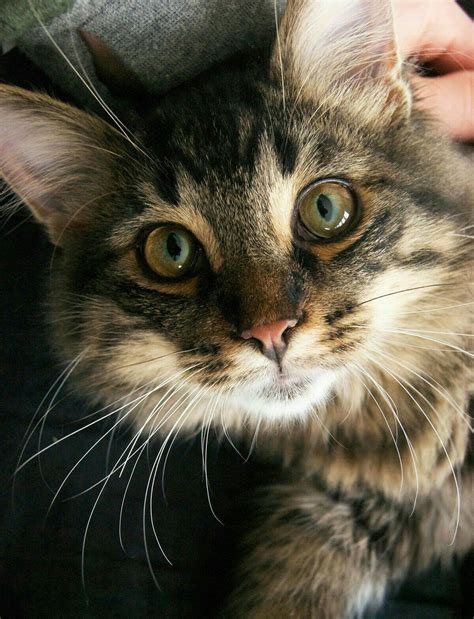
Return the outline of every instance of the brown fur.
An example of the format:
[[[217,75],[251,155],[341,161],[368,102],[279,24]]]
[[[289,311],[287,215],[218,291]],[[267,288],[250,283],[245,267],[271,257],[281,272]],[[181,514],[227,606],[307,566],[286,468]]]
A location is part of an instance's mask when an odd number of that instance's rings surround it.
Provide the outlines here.
[[[354,12],[340,12],[341,3],[290,1],[274,51],[259,58],[220,68],[156,102],[137,123],[132,138],[102,121],[42,96],[6,87],[0,88],[0,112],[9,121],[0,128],[0,168],[6,180],[29,206],[57,245],[50,302],[58,353],[65,362],[75,362],[76,387],[102,406],[124,398],[123,418],[153,433],[193,432],[208,424],[256,441],[256,456],[281,464],[281,480],[262,491],[244,539],[242,560],[235,573],[235,589],[223,615],[235,617],[350,617],[380,603],[388,586],[440,558],[446,561],[473,545],[473,472],[466,455],[472,435],[467,411],[470,355],[466,348],[471,325],[469,207],[472,202],[469,163],[417,108],[397,54],[388,3],[364,2]],[[360,202],[361,216],[347,236],[328,242],[305,238],[298,231],[297,195],[313,180],[336,177],[350,183]],[[187,228],[202,246],[205,258],[199,271],[182,280],[162,282],[144,268],[140,246],[149,227],[170,222]],[[299,323],[289,331],[282,372],[260,352],[258,342],[241,338],[243,329],[291,318]]]

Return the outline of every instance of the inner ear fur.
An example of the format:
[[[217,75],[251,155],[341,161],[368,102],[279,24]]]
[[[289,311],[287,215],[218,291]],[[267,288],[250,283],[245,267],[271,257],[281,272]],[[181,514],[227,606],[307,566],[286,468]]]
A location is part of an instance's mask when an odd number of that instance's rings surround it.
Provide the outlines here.
[[[368,121],[408,118],[411,108],[411,93],[404,76],[402,59],[399,53],[393,22],[391,0],[289,0],[280,25],[271,63],[271,70],[275,80],[282,80],[283,86],[290,96],[299,97],[344,108]]]
[[[123,139],[113,128],[98,118],[44,95],[9,86],[0,85],[0,175],[17,195],[27,204],[38,221],[45,226],[53,243],[61,244],[64,234],[87,224],[95,214],[99,203],[113,192],[116,162],[123,147]]]

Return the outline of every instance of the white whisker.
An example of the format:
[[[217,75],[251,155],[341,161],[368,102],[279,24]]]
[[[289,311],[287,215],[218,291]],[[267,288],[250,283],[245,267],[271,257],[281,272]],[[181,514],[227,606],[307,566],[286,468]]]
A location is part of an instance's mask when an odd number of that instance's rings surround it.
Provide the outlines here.
[[[396,375],[374,359],[370,360],[380,367],[385,372],[394,379],[410,398],[418,409],[422,414],[430,426],[436,436],[447,459],[451,471],[455,486],[456,492],[457,502],[455,522],[453,537],[449,545],[453,545],[456,537],[459,526],[461,509],[461,500],[459,484],[451,459],[438,431],[429,417],[419,403],[404,385],[403,382],[408,382],[403,379],[399,380]],[[410,386],[413,390],[417,391],[411,384]]]
[[[395,403],[390,395],[370,373],[357,364],[354,364],[376,387],[379,391],[382,397],[388,406],[392,414],[396,420],[402,432],[408,447],[412,461],[415,478],[416,487],[411,516],[415,512],[419,491],[419,476],[417,466],[417,460],[415,451],[412,443],[402,423]]]
[[[400,467],[400,475],[401,479],[400,484],[400,493],[402,492],[404,479],[404,474],[403,463],[399,447],[398,446],[396,437],[394,434],[386,416],[383,411],[379,403],[372,392],[362,379],[354,372],[350,374],[352,374],[363,386],[368,394],[374,402],[377,408],[380,412],[388,429],[397,453],[398,458]],[[354,365],[360,370],[362,369],[355,364]]]
[[[14,476],[30,461],[39,454],[36,454],[23,463],[21,463],[24,454],[28,444],[39,425],[43,426],[48,415],[54,406],[57,397],[73,372],[84,358],[87,353],[88,349],[86,348],[79,353],[68,365],[61,373],[48,390],[38,406],[30,422],[26,431],[22,449],[18,458]],[[45,413],[32,428],[34,421],[47,398],[56,385],[58,385],[52,397]]]
[[[77,69],[58,44],[47,28],[40,16],[32,4],[32,0],[28,0],[29,7],[32,13],[47,37],[54,47],[71,69],[98,103],[104,110],[117,127],[118,133],[130,143],[134,148],[148,159],[151,160],[150,156],[131,139],[128,130],[122,122],[110,108],[103,99],[97,92],[95,88],[90,86],[88,82]]]
[[[408,337],[414,337],[447,346],[452,349],[468,356],[474,359],[474,354],[460,347],[450,343],[443,340],[439,340],[422,334],[418,332],[413,333],[412,331],[407,329],[391,328],[385,328],[363,325],[352,325],[355,327],[363,329],[380,331],[386,333],[390,333],[402,335],[406,335]]]
[[[430,375],[427,376],[434,382],[432,382],[422,375],[420,370],[416,371],[413,366],[409,366],[401,362],[398,358],[391,354],[378,348],[376,348],[371,350],[387,357],[397,364],[412,373],[429,386],[435,391],[459,413],[464,423],[466,423],[471,432],[473,429],[469,422],[469,417],[454,400],[446,389]],[[368,349],[370,353],[370,349]]]
[[[278,50],[280,70],[281,80],[282,94],[283,110],[286,111],[286,97],[284,75],[284,70],[282,54],[282,50],[280,36],[278,19],[277,0],[274,0],[274,13],[276,32],[276,41]]]

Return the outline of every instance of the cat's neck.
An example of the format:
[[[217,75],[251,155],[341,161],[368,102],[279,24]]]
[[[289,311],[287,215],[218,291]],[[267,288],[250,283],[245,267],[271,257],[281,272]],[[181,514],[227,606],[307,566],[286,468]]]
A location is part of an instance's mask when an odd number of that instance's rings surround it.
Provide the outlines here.
[[[280,432],[261,430],[257,444],[257,450],[260,457],[279,460],[291,474],[305,476],[318,475],[332,488],[353,491],[362,485],[397,500],[413,501],[414,497],[426,495],[442,485],[448,477],[453,476],[465,457],[470,437],[469,421],[465,414],[465,384],[460,376],[458,387],[452,385],[449,398],[442,389],[426,388],[419,408],[413,405],[410,394],[397,385],[386,388],[387,399],[385,403],[370,390],[363,395],[357,405],[348,410],[341,398],[336,397],[327,408],[326,415],[320,419],[316,413],[307,423],[284,428]]]

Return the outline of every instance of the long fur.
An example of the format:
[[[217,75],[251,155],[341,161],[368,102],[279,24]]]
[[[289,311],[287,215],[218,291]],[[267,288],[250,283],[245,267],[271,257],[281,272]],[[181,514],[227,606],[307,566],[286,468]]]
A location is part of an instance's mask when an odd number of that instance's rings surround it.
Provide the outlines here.
[[[121,422],[135,424],[138,433],[115,471],[158,434],[166,436],[161,459],[178,431],[209,433],[209,427],[246,438],[260,459],[280,463],[281,479],[269,484],[255,500],[255,518],[245,530],[241,562],[235,573],[235,588],[222,615],[232,617],[352,617],[381,602],[387,587],[440,558],[446,561],[469,550],[473,540],[473,473],[469,453],[472,431],[468,414],[471,311],[469,207],[472,203],[469,166],[462,154],[418,111],[394,39],[389,3],[292,1],[286,10],[275,49],[212,70],[155,102],[133,127],[141,148],[103,121],[43,96],[4,86],[0,87],[0,114],[9,121],[0,127],[0,168],[6,181],[30,207],[59,248],[55,258],[50,303],[54,341],[66,368],[74,367],[75,387],[100,406],[119,413]],[[298,233],[297,196],[310,182],[335,177],[350,183],[358,198],[362,215],[349,234],[330,243],[304,240]],[[201,270],[191,278],[167,282],[154,277],[143,263],[142,244],[148,230],[162,223],[182,225],[196,237],[205,255]],[[256,342],[239,337],[245,328],[299,316],[299,323],[289,334],[282,375],[275,363],[261,354]]]

